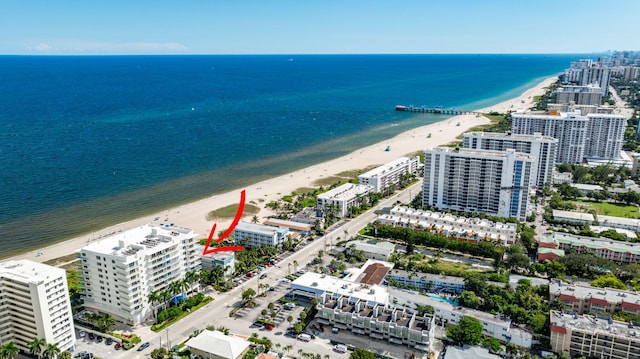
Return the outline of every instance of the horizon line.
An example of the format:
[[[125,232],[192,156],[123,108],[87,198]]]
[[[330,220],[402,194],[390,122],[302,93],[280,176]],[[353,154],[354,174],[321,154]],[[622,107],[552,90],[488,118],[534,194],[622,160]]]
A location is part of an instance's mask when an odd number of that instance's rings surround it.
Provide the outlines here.
[[[617,51],[631,51],[635,52],[637,50],[607,50],[605,51],[583,52],[535,52],[529,53],[525,52],[503,53],[496,52],[494,53],[475,53],[471,52],[467,53],[450,52],[418,53],[280,53],[276,54],[272,53],[182,53],[28,53],[0,54],[0,56],[94,56],[321,56],[325,55],[336,56],[357,56],[380,55],[387,55],[391,56],[395,55],[410,56],[435,55],[593,55],[611,53]]]

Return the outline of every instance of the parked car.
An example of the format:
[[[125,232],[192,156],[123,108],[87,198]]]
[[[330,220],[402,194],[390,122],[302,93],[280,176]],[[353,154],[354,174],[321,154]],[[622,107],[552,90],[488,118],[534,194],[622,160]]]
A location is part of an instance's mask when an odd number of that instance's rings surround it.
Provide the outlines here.
[[[267,276],[267,274],[263,274],[258,278],[263,279],[265,279]]]
[[[89,339],[91,340],[95,339],[95,335],[93,333],[89,333],[88,336]]]
[[[96,337],[96,341],[99,343],[101,343],[103,341],[103,337],[99,335]]]
[[[142,351],[148,347],[149,347],[150,343],[148,342],[144,342],[146,343],[141,344],[139,348],[138,347],[137,351]]]
[[[113,343],[113,339],[111,338],[107,338],[105,342],[106,345],[112,345]]]
[[[333,350],[339,353],[346,353],[347,349],[348,348],[344,345],[335,345],[333,348]]]
[[[297,337],[298,340],[305,342],[309,342],[311,340],[311,336],[308,334],[299,334]]]
[[[72,357],[77,358],[82,358],[88,354],[86,351],[82,351],[77,353]]]
[[[122,345],[121,343],[117,343],[114,345],[114,349],[116,350],[120,350],[122,349]]]
[[[84,338],[86,336],[86,332],[82,330],[82,331],[79,332],[79,336],[82,338]]]

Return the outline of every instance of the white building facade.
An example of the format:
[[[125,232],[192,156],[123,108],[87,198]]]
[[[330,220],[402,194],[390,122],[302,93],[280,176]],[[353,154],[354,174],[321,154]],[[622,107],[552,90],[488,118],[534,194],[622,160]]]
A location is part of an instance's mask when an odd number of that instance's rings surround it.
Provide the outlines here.
[[[601,106],[602,94],[600,87],[592,84],[591,85],[581,86],[573,86],[569,85],[558,88],[556,92],[557,94],[556,103],[567,104],[571,103],[579,105],[586,105]]]
[[[234,239],[236,244],[251,248],[263,246],[274,247],[280,247],[288,237],[289,229],[285,227],[277,227],[240,221],[233,231]]]
[[[29,343],[35,338],[43,339],[49,344],[57,344],[60,351],[71,350],[75,347],[75,336],[73,320],[65,270],[40,263],[24,260],[11,260],[0,263],[0,342],[5,344],[11,340],[21,350],[28,353],[30,349]]]
[[[534,182],[533,176],[535,160],[531,155],[516,152],[512,150],[502,151],[488,151],[465,149],[455,149],[440,147],[425,150],[425,155],[423,189],[423,207],[435,207],[441,209],[445,208],[460,211],[485,213],[501,217],[514,217],[523,222],[527,214],[529,202],[530,190]]]
[[[558,146],[557,163],[582,163],[584,158],[615,159],[619,158],[622,147],[627,120],[624,116],[609,114],[592,113],[582,116],[579,111],[570,113],[560,112],[551,112],[547,113],[535,112],[524,113],[520,112],[512,114],[512,133],[517,134],[533,134],[538,132],[559,140]]]
[[[316,206],[327,211],[332,205],[337,211],[336,213],[338,217],[348,217],[350,207],[361,205],[364,196],[365,196],[370,192],[374,192],[374,188],[369,185],[346,183],[342,185],[317,196],[317,202]]]
[[[532,155],[536,160],[535,172],[534,174],[536,187],[541,190],[546,185],[552,185],[553,179],[553,173],[557,157],[558,145],[558,140],[549,136],[543,136],[539,132],[532,135],[515,135],[510,133],[466,132],[463,138],[463,147],[468,149],[505,151],[508,149],[514,149],[515,151]]]
[[[383,192],[385,188],[400,182],[401,176],[409,174],[418,175],[420,163],[420,159],[417,155],[416,157],[402,157],[393,161],[364,173],[358,176],[359,184],[368,185],[372,186],[374,192]]]
[[[84,286],[82,295],[86,309],[111,315],[117,320],[133,325],[139,324],[153,313],[152,303],[149,303],[147,297],[152,292],[167,289],[171,282],[184,279],[187,272],[196,271],[201,268],[199,247],[195,239],[196,235],[192,230],[183,228],[168,228],[146,225],[116,235],[91,244],[81,249],[81,273]]]

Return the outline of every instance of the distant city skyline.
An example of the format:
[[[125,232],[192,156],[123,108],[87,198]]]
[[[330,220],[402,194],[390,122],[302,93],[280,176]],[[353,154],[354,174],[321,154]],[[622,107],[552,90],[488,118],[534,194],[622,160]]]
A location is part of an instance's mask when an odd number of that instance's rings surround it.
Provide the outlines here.
[[[291,1],[225,1],[205,2],[150,1],[74,2],[63,0],[55,2],[4,0],[0,15],[0,54],[353,54],[524,53],[590,53],[611,50],[640,50],[638,15],[640,11],[640,2],[613,0],[607,3],[591,0],[582,0],[521,2],[504,0],[488,1],[459,0],[434,2],[415,0],[397,2],[385,1]]]

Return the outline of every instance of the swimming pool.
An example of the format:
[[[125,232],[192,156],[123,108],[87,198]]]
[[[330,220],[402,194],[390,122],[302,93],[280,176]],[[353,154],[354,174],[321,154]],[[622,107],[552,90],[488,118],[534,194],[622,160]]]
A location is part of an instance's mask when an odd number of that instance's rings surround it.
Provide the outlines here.
[[[435,299],[441,302],[445,302],[455,306],[458,306],[458,303],[455,301],[451,299],[433,294],[428,293],[427,296],[433,299]]]

